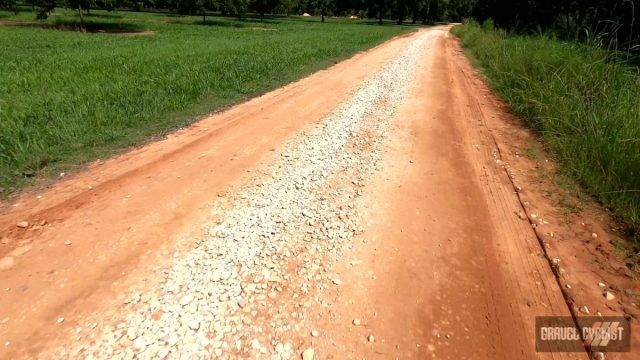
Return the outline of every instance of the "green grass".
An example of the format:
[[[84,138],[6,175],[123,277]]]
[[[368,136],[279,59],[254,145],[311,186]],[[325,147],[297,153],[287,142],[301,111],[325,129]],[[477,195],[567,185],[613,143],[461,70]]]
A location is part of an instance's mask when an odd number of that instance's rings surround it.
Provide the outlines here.
[[[226,18],[211,18],[203,25],[200,17],[145,13],[92,11],[92,16],[85,16],[90,31],[106,30],[153,31],[152,35],[136,36],[58,30],[44,27],[0,25],[0,155],[0,185],[5,195],[39,179],[113,153],[189,123],[199,116],[259,94],[294,80],[411,29],[407,27],[379,26],[330,19],[324,24],[313,18],[270,18],[263,23],[249,19],[242,21]],[[72,26],[78,21],[75,12],[57,9],[47,22],[47,26]],[[24,12],[17,15],[0,11],[0,20],[34,21],[34,13]]]
[[[594,47],[575,43],[562,42],[548,36],[517,36],[473,23],[467,23],[452,30],[459,37],[473,60],[483,71],[492,87],[511,107],[514,113],[523,117],[525,123],[538,133],[545,146],[554,156],[561,166],[562,171],[574,179],[607,207],[615,211],[639,241],[640,229],[640,76],[637,68],[616,60],[615,55]]]

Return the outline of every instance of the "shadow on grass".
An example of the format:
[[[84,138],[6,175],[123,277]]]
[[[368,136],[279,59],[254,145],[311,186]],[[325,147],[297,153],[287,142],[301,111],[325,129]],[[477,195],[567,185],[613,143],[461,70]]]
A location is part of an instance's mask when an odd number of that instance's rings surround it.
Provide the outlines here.
[[[102,33],[125,34],[150,33],[149,31],[137,24],[131,23],[105,22],[88,20],[84,22],[84,32],[91,33]],[[5,20],[0,25],[4,25],[26,27],[71,31],[83,32],[83,27],[79,20],[71,19],[57,19],[53,22],[31,21],[23,21]]]
[[[85,14],[86,17],[93,18],[100,18],[113,19],[117,19],[122,18],[122,15],[113,13],[106,13],[108,14],[100,13],[91,13],[89,14]]]
[[[206,26],[228,27],[241,28],[250,27],[254,27],[262,25],[276,25],[282,23],[274,18],[269,18],[265,17],[262,22],[260,19],[248,18],[239,19],[235,18],[215,18],[191,22],[191,24]]]
[[[88,20],[90,21],[85,21],[84,26],[86,32],[95,33],[133,33],[146,31],[145,29],[139,25],[134,23],[128,23],[108,22]],[[79,21],[75,19],[56,19],[54,23],[51,25],[60,30],[81,31],[82,27]]]

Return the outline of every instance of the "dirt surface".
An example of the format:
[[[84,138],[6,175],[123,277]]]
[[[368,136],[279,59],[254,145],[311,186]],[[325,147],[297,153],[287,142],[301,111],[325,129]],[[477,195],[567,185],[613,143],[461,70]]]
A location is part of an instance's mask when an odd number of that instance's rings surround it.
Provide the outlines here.
[[[626,266],[616,247],[619,243],[607,214],[590,202],[559,188],[554,180],[555,169],[531,134],[522,128],[477,76],[446,27],[436,27],[395,39],[302,80],[205,119],[160,141],[92,166],[41,191],[29,191],[11,203],[2,204],[0,218],[0,256],[2,260],[0,308],[0,358],[175,358],[179,356],[234,358],[299,358],[304,351],[320,359],[367,358],[523,359],[536,358],[588,358],[588,353],[535,353],[534,317],[549,315],[577,316],[585,305],[591,314],[627,315],[635,328],[638,314],[638,275]],[[635,334],[632,353],[607,354],[607,358],[635,358],[638,341]],[[580,201],[580,209],[567,212],[565,204]],[[616,296],[608,301],[603,295],[607,291]]]

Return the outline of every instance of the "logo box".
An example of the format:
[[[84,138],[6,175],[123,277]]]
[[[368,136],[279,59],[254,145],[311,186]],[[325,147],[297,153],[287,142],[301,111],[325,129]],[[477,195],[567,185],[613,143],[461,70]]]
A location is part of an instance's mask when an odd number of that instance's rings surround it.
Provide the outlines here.
[[[630,323],[626,318],[618,316],[586,316],[577,318],[578,326],[572,317],[566,316],[547,316],[543,317],[536,317],[536,352],[582,352],[587,349],[593,352],[630,352]]]

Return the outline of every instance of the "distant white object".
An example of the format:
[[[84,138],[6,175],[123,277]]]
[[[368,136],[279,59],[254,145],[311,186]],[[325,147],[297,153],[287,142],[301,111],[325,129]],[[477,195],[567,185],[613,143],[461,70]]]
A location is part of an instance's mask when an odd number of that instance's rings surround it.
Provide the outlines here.
[[[350,18],[348,19],[358,19],[358,16],[354,15],[352,15],[348,17]]]
[[[311,16],[311,15],[305,12],[305,13],[302,14],[303,17],[307,17]]]

